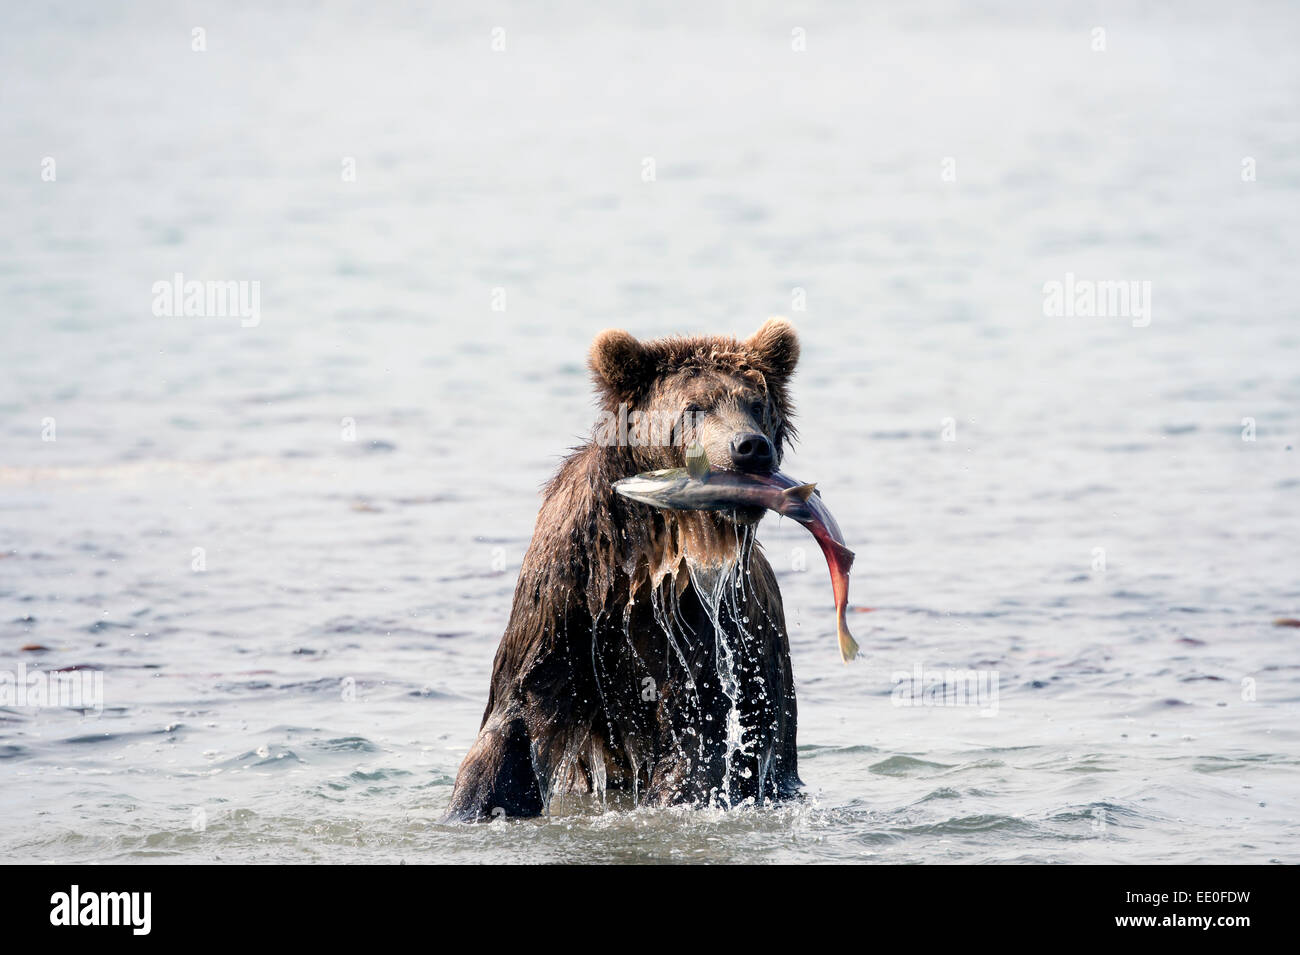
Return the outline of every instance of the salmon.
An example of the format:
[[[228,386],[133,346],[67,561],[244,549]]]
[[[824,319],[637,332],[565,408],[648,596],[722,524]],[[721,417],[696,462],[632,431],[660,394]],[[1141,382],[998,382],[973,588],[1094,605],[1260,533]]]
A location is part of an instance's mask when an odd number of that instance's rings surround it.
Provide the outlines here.
[[[675,510],[732,510],[748,508],[765,508],[792,519],[809,529],[818,543],[828,563],[836,608],[838,642],[842,660],[846,663],[856,657],[860,648],[846,626],[849,574],[855,555],[846,545],[841,530],[813,484],[802,483],[782,473],[756,474],[727,470],[711,469],[702,449],[692,448],[687,453],[688,467],[650,471],[614,482],[613,488],[624,497],[659,508]]]

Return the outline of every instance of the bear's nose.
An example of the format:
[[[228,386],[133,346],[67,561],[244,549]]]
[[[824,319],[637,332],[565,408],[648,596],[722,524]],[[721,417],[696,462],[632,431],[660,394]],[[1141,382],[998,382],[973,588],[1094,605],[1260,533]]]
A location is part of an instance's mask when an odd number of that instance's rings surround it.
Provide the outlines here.
[[[775,455],[772,443],[765,435],[752,433],[738,433],[733,437],[730,447],[731,460],[738,470],[749,472],[770,472],[773,468]]]

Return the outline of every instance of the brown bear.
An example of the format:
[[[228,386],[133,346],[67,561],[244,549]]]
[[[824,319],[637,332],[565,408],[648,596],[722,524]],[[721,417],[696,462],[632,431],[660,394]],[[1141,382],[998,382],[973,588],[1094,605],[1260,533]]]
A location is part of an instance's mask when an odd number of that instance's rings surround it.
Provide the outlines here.
[[[687,448],[699,443],[713,468],[765,473],[779,467],[785,443],[794,436],[788,383],[800,353],[797,335],[788,321],[772,319],[750,338],[675,337],[643,342],[620,330],[598,334],[588,360],[600,396],[602,418],[590,441],[569,454],[548,486],[516,587],[510,619],[495,656],[487,706],[477,739],[461,765],[452,794],[449,819],[540,815],[560,794],[626,791],[633,804],[734,806],[787,799],[801,788],[796,761],[796,704],[783,608],[775,576],[753,536],[764,511],[670,512],[625,499],[612,490],[612,482],[648,470],[684,466]]]

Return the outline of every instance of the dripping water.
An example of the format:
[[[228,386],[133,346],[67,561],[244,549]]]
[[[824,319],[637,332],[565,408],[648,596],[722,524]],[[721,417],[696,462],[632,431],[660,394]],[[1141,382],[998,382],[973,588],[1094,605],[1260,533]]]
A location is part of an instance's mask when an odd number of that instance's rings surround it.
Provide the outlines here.
[[[753,528],[732,524],[736,539],[732,560],[713,564],[702,564],[688,559],[687,564],[692,583],[713,628],[716,674],[720,689],[730,705],[724,719],[723,775],[720,789],[710,798],[723,808],[732,808],[733,763],[735,755],[750,755],[745,731],[755,729],[743,725],[741,714],[741,656],[746,652],[746,638],[753,636],[747,631],[748,619],[743,613],[744,580],[752,553]],[[724,618],[735,627],[736,646],[732,644],[728,627],[724,626]]]

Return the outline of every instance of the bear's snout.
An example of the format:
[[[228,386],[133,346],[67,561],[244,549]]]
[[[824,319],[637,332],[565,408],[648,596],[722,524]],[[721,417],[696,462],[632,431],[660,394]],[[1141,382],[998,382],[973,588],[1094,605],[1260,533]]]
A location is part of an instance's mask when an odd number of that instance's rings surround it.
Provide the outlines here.
[[[730,445],[730,455],[733,466],[740,471],[752,473],[771,473],[775,464],[775,451],[772,443],[765,435],[755,432],[742,432],[733,436]]]

